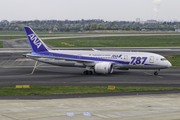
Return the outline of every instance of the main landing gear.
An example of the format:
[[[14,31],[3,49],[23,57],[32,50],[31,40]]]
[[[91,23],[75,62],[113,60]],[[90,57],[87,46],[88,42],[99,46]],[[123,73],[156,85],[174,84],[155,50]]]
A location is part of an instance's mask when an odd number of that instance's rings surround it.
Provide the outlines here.
[[[158,75],[158,71],[160,71],[160,69],[159,69],[155,71],[154,70],[154,75]]]
[[[85,74],[83,75],[91,75],[96,72],[94,71],[93,67],[86,67],[86,69],[83,73]]]
[[[91,71],[86,70],[85,72],[84,70],[84,75],[92,75],[94,73]]]

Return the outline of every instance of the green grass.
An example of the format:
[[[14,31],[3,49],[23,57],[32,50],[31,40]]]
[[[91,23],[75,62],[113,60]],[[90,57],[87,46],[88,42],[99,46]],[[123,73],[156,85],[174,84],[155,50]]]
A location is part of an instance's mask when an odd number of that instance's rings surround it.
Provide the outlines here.
[[[167,36],[124,36],[106,37],[100,37],[82,38],[76,38],[62,39],[48,40],[44,40],[45,43],[52,46],[57,47],[70,47],[68,46],[60,43],[62,42],[71,43],[69,44],[74,44],[73,48],[74,47],[175,47],[180,46],[180,37],[179,35],[173,36],[174,35],[169,35]]]
[[[25,34],[25,32],[23,31],[0,31],[0,35],[14,35],[21,34]]]
[[[27,38],[26,36],[0,36],[0,40],[9,40],[14,39]]]
[[[147,32],[143,31],[131,31],[133,32],[129,31],[123,31],[119,32],[115,31],[107,32],[108,31],[100,32],[96,31],[98,32],[95,31],[92,31],[90,32],[83,32],[81,33],[90,34],[171,34],[169,35],[174,34],[180,34],[177,32],[173,32],[175,31],[169,32],[164,32],[166,31],[159,32],[147,31],[149,32],[145,31]]]
[[[172,65],[171,69],[172,68],[180,68],[180,55],[169,55],[174,57],[174,59],[169,59],[168,57],[170,56],[165,56],[165,57]]]
[[[173,90],[180,90],[180,87],[116,87],[116,89],[114,90],[109,90],[108,91],[107,86],[31,86],[31,88],[29,89],[15,89],[15,87],[0,87],[0,96],[12,96],[29,95],[45,95],[62,94],[82,94],[99,93],[105,93],[122,92],[131,92],[148,91],[156,91]]]
[[[3,43],[4,42],[0,41],[0,48],[3,48]]]
[[[23,38],[27,39],[27,36],[25,34],[24,36],[22,35],[18,36],[0,36],[0,40],[6,40],[19,39]],[[39,36],[40,38],[47,37],[59,37],[57,36]],[[63,37],[62,35],[61,37]],[[66,35],[66,37],[67,37],[67,36]]]
[[[13,35],[9,36],[7,35],[5,36],[0,36],[0,40],[7,40],[18,39],[23,38],[27,39],[27,36],[25,35],[21,35],[17,36],[19,35],[15,36],[16,35],[12,36]],[[49,37],[65,37],[72,36],[70,37],[75,36],[80,36],[75,34],[76,35],[53,35],[55,34],[51,35],[51,34],[48,36],[49,35],[39,36],[40,38]]]

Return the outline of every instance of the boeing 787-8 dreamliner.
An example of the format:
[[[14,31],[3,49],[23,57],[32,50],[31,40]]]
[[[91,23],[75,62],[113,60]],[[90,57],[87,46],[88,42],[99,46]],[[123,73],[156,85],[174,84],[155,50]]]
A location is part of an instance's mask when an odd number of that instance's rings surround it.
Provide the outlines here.
[[[145,52],[118,52],[104,51],[100,51],[93,49],[89,51],[77,50],[53,50],[46,46],[46,45],[36,34],[30,27],[24,27],[27,36],[32,52],[24,55],[26,57],[28,57],[38,61],[54,65],[62,66],[75,67],[80,67],[85,68],[84,74],[91,74],[96,73],[105,74],[109,74],[113,73],[113,69],[125,70],[132,69],[150,69],[154,70],[154,75],[158,75],[158,71],[161,69],[165,69],[171,67],[171,63],[162,56],[158,54]]]

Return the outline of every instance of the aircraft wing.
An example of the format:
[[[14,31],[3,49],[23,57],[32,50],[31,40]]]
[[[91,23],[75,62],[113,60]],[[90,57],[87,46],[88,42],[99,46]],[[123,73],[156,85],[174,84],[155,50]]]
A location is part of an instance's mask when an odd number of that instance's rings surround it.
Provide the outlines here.
[[[82,64],[87,63],[96,63],[96,61],[87,60],[79,59],[66,58],[62,58],[53,56],[45,56],[39,55],[27,54],[23,54],[24,57],[28,57],[33,59],[34,57],[34,59],[37,58],[49,58],[57,60],[61,60],[70,61],[75,61],[79,63],[84,63]]]

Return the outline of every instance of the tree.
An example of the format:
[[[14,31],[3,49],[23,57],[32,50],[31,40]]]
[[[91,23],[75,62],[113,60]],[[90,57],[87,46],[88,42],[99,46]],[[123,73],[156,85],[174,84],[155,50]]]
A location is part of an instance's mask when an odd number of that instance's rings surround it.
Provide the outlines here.
[[[63,21],[59,21],[58,23],[58,27],[61,28],[63,27],[64,22]]]
[[[98,30],[104,30],[104,26],[103,23],[99,23],[98,26]]]
[[[97,23],[92,23],[90,29],[92,30],[96,30],[97,28]]]
[[[70,24],[70,29],[73,29],[74,25],[72,24]]]
[[[109,25],[112,26],[116,25],[115,24],[115,22],[113,22]]]
[[[91,25],[89,24],[85,24],[84,26],[84,30],[90,30]]]
[[[65,28],[68,28],[70,26],[67,24],[65,24]]]
[[[69,32],[71,30],[69,28],[65,28],[64,30],[65,32]]]
[[[126,25],[125,30],[129,30],[131,29],[127,26]]]
[[[139,31],[140,29],[139,25],[138,27],[137,25],[134,29]]]
[[[75,28],[80,30],[81,26],[81,24],[75,24]]]
[[[110,28],[113,30],[118,30],[119,28],[117,24],[114,25]]]

